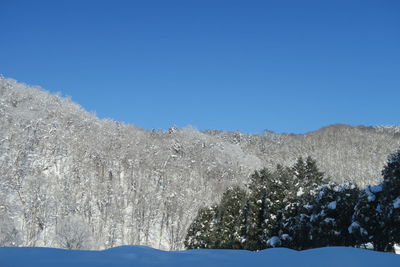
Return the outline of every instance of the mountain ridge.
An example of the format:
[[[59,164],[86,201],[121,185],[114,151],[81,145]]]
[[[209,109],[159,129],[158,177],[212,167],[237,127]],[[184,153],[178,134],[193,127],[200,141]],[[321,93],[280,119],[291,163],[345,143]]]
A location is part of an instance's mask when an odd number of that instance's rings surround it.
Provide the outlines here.
[[[56,226],[71,216],[79,217],[79,222],[91,229],[92,248],[105,248],[126,244],[147,245],[163,249],[181,249],[186,229],[196,214],[199,207],[216,202],[227,187],[237,185],[244,186],[252,172],[263,167],[273,168],[277,164],[290,165],[300,156],[312,156],[331,180],[338,182],[352,182],[362,186],[376,183],[381,179],[380,172],[389,154],[397,150],[400,145],[400,126],[351,126],[339,124],[331,125],[303,134],[282,134],[267,132],[260,134],[247,134],[215,130],[199,131],[193,128],[171,128],[165,131],[145,130],[134,125],[97,117],[69,99],[56,94],[51,94],[38,87],[31,87],[0,76],[0,203],[2,215],[14,221],[13,226],[19,233],[20,244],[31,246],[58,246],[56,238]]]

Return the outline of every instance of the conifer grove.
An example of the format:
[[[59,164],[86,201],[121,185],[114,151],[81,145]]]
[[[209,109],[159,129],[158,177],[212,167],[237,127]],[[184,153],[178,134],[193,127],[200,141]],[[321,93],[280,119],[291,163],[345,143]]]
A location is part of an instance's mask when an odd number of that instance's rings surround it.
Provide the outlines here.
[[[273,247],[284,247],[300,250],[328,246],[348,246],[366,248],[382,251],[393,252],[395,243],[400,243],[400,175],[400,150],[389,156],[387,163],[382,171],[383,181],[379,184],[360,189],[356,185],[349,183],[337,184],[329,181],[318,168],[315,160],[310,157],[304,159],[300,157],[292,167],[277,165],[275,169],[271,170],[265,168],[252,174],[249,182],[246,187],[231,187],[225,192],[217,205],[200,209],[197,216],[190,226],[185,241],[185,246],[190,249],[205,248],[260,250]]]

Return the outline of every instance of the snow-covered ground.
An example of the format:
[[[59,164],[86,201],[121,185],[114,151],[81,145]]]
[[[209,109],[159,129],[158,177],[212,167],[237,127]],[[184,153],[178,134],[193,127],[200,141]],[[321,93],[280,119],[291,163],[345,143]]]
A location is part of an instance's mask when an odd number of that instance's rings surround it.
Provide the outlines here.
[[[168,267],[200,267],[213,266],[217,267],[227,266],[231,267],[240,266],[272,266],[277,267],[281,266],[312,267],[348,266],[355,267],[400,266],[400,255],[352,248],[335,247],[315,249],[299,252],[283,248],[277,248],[256,252],[233,250],[195,250],[168,252],[140,246],[123,246],[101,251],[72,251],[49,248],[24,248],[6,247],[0,248],[0,267],[7,267],[56,267],[90,267],[111,266],[120,267],[124,266],[147,267],[159,266]]]

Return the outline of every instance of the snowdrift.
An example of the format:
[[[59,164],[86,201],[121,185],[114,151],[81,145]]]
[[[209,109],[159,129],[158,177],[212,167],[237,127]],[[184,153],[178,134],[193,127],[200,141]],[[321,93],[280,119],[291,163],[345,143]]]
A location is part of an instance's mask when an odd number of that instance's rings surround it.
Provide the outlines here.
[[[235,250],[209,250],[163,251],[141,246],[123,246],[101,251],[74,251],[50,248],[10,247],[0,248],[0,267],[33,267],[37,266],[44,267],[81,267],[90,267],[111,266],[122,267],[126,266],[149,267],[155,266],[172,267],[186,267],[227,266],[231,267],[240,266],[267,266],[282,267],[286,266],[311,267],[349,266],[353,267],[392,266],[400,266],[400,255],[384,253],[352,248],[336,247],[314,249],[300,252],[283,248],[270,249],[258,252]]]

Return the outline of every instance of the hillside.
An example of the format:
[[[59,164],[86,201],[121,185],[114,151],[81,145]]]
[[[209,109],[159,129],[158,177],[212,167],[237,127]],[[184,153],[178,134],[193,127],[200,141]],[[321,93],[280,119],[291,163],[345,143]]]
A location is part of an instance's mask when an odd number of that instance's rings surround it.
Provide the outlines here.
[[[400,255],[378,252],[352,248],[334,247],[308,250],[299,252],[283,248],[277,248],[254,252],[239,250],[194,250],[174,252],[162,251],[146,247],[124,246],[102,251],[72,251],[44,248],[0,248],[0,265],[6,267],[27,267],[35,266],[46,267],[61,266],[89,267],[112,266],[122,267],[127,266],[150,267],[155,266],[176,267],[197,266],[202,267],[215,266],[224,267],[256,266],[305,267],[335,267],[339,266],[348,267],[400,266]]]
[[[388,155],[400,147],[400,127],[356,127],[345,125],[333,125],[301,135],[269,133],[249,135],[238,132],[210,131],[201,131],[191,128],[178,129],[172,128],[167,131],[147,131],[135,126],[109,120],[101,120],[66,98],[51,94],[37,87],[31,87],[1,76],[0,85],[0,210],[3,225],[18,238],[17,244],[31,246],[60,246],[55,236],[57,228],[73,216],[78,227],[88,228],[90,233],[90,248],[106,248],[127,244],[145,245],[172,250],[182,248],[182,242],[187,228],[199,207],[217,201],[226,187],[236,184],[245,185],[250,173],[264,166],[271,167],[278,163],[291,165],[297,157],[310,155],[317,160],[321,168],[335,182],[351,181],[362,186],[380,181],[380,172]]]

